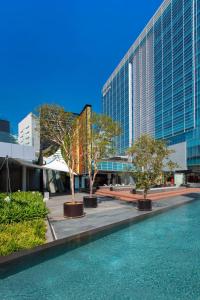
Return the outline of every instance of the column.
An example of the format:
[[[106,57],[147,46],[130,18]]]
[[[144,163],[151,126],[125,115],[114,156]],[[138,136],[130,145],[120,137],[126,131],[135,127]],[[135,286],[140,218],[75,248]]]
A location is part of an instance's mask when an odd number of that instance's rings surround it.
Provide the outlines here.
[[[22,166],[22,190],[25,191],[27,190],[27,170],[26,166]]]

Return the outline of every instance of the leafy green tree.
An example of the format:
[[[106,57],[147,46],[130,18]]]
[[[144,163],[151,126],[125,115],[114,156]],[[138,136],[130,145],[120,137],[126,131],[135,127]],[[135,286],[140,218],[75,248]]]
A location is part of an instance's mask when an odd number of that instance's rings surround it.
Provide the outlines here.
[[[173,176],[175,171],[179,166],[179,165],[171,160],[169,160],[166,164],[167,170],[169,171],[165,172],[164,176],[164,180],[166,184],[167,179],[169,176]]]
[[[121,132],[121,128],[117,122],[113,121],[111,117],[105,115],[94,113],[92,113],[91,120],[91,129],[88,138],[87,142],[90,147],[88,153],[87,157],[86,166],[87,172],[89,176],[90,186],[90,198],[93,192],[93,188],[96,176],[98,173],[98,165],[101,160],[109,157],[114,154],[115,146],[114,148],[114,143],[113,139],[118,136]]]
[[[179,168],[179,165],[171,160],[169,160],[166,165],[167,169],[169,170],[169,174],[172,175],[173,175],[174,171],[178,168]]]
[[[144,199],[147,199],[147,194],[150,188],[157,183],[158,179],[162,174],[163,168],[170,162],[171,166],[175,167],[175,163],[170,160],[169,162],[169,155],[175,151],[168,149],[166,142],[163,140],[156,140],[150,136],[145,134],[138,138],[135,142],[128,150],[128,154],[132,156],[133,168],[133,173],[136,180],[136,188],[144,189]]]
[[[45,104],[39,107],[40,125],[40,133],[41,141],[46,144],[51,146],[47,148],[56,148],[54,147],[60,148],[64,159],[69,169],[70,183],[71,187],[72,199],[73,203],[75,199],[74,188],[74,176],[76,164],[76,154],[75,156],[76,149],[78,126],[77,118],[73,114],[69,112],[65,112],[64,108],[60,106],[56,105]]]

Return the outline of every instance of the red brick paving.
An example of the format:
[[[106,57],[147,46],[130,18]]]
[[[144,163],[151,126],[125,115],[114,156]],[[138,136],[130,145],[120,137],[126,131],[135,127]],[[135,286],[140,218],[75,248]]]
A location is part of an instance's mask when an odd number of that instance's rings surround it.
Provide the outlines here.
[[[155,200],[160,200],[165,199],[171,197],[189,194],[190,193],[200,193],[200,188],[177,188],[177,190],[162,192],[160,192],[148,194],[148,199]],[[103,196],[111,196],[121,200],[129,201],[133,201],[144,198],[143,197],[143,195],[137,194],[131,194],[130,191],[112,191],[105,189],[101,189],[96,192],[96,195]]]

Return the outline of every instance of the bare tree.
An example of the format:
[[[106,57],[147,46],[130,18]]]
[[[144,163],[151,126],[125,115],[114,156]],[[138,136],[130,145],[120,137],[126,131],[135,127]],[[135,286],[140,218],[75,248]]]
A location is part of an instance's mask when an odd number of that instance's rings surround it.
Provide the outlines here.
[[[64,108],[60,106],[56,105],[45,104],[39,107],[40,129],[41,140],[45,143],[52,145],[52,148],[56,146],[61,149],[62,155],[69,169],[70,183],[71,187],[72,199],[73,203],[75,201],[74,186],[74,176],[76,165],[77,156],[76,155],[76,147],[78,131],[79,130],[78,125],[77,117],[73,114],[69,112],[65,112]]]

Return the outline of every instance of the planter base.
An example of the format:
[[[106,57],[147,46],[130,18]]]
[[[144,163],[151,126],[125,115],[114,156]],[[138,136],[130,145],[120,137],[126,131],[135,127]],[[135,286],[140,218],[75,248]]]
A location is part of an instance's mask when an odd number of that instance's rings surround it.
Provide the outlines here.
[[[89,208],[96,208],[98,205],[97,201],[97,197],[93,197],[85,196],[83,198],[84,207]]]
[[[74,202],[76,203],[69,202],[65,202],[63,205],[64,213],[64,217],[69,218],[80,218],[84,216],[85,216],[84,210],[83,207],[83,203],[81,202]]]
[[[64,216],[65,219],[75,219],[82,218],[86,215],[85,211],[84,214],[80,216],[75,216],[71,217],[67,216]]]
[[[144,200],[138,200],[137,205],[138,210],[141,211],[151,211],[152,209],[152,200],[148,199]]]

